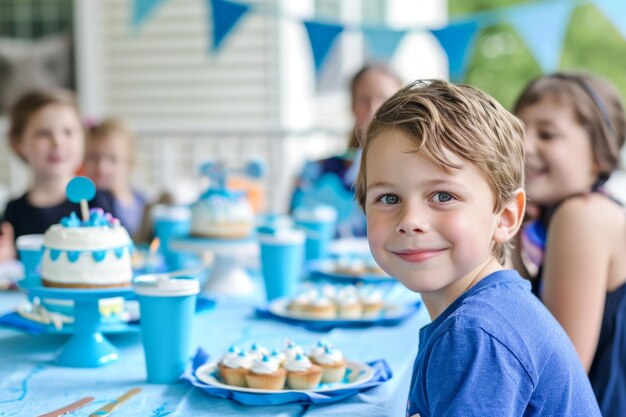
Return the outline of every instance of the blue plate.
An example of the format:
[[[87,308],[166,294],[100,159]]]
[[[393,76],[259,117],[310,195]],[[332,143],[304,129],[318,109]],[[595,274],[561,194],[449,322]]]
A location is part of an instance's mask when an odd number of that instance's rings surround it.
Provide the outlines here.
[[[315,331],[328,331],[334,328],[365,328],[375,326],[393,326],[401,323],[418,311],[421,305],[421,301],[416,301],[391,307],[387,306],[377,316],[350,319],[342,318],[326,319],[314,318],[302,313],[292,312],[286,308],[290,300],[284,298],[273,301],[263,308],[257,308],[256,311],[257,316],[263,318],[269,318],[290,324],[300,326]]]
[[[348,383],[310,391],[298,390],[286,390],[276,391],[256,390],[225,385],[215,378],[214,369],[214,364],[206,364],[209,358],[207,353],[199,348],[193,360],[193,364],[180,378],[187,381],[207,394],[212,396],[230,399],[246,405],[261,406],[287,404],[309,405],[314,404],[327,404],[342,401],[349,397],[377,386],[392,378],[393,374],[387,363],[382,359],[366,363],[349,362],[358,371]]]

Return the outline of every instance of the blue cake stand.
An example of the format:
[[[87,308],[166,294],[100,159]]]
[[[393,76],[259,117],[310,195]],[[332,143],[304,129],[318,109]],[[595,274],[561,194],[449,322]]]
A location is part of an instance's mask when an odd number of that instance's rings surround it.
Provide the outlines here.
[[[59,366],[85,368],[98,367],[117,360],[119,356],[117,350],[103,335],[100,331],[100,323],[99,300],[105,298],[122,297],[126,299],[134,298],[135,294],[131,287],[123,288],[89,289],[65,289],[42,287],[32,287],[28,289],[30,297],[34,297],[69,300],[74,300],[74,331],[72,335],[57,355],[56,362]]]

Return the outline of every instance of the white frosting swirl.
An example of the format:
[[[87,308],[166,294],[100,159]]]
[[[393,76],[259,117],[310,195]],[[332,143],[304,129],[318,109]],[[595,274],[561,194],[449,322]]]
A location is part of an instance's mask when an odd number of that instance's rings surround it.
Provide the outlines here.
[[[335,364],[343,360],[343,354],[339,350],[331,348],[326,348],[321,352],[314,356],[315,361],[320,364],[325,365],[330,365]]]
[[[273,350],[271,354],[270,358],[277,361],[280,365],[281,364],[286,360],[286,356],[285,353],[282,352],[277,350]]]
[[[314,357],[316,357],[318,354],[323,353],[326,348],[326,346],[330,346],[327,342],[323,341],[320,340],[314,348],[312,348],[309,356]]]
[[[245,352],[241,352],[236,355],[227,355],[223,358],[222,363],[225,366],[229,368],[243,368],[248,369],[252,366],[253,362],[252,357]]]
[[[234,346],[231,346],[227,352],[224,355],[221,360],[222,364],[227,358],[230,358],[235,357],[239,355],[241,351],[242,350]]]
[[[267,356],[265,356],[261,359],[255,360],[251,368],[251,371],[257,374],[271,374],[276,372],[279,367],[279,363],[275,360],[271,359]]]
[[[375,291],[365,292],[361,294],[361,299],[364,303],[371,304],[379,303],[383,301],[383,295],[381,291],[379,290],[373,290]]]
[[[332,301],[328,298],[323,296],[321,296],[317,298],[312,304],[317,307],[323,307],[333,305]]]
[[[285,361],[284,367],[287,371],[292,372],[302,372],[308,370],[312,365],[310,360],[305,356],[300,354],[291,358],[287,358],[286,363]]]
[[[286,349],[285,348],[284,353],[287,359],[294,358],[299,354],[302,355],[304,354],[303,348],[297,345],[293,344],[292,345],[288,345]]]
[[[339,296],[337,302],[340,306],[352,306],[360,303],[357,294],[343,293],[340,298]]]
[[[256,345],[258,344],[253,344],[250,349],[248,353],[254,358],[252,359],[261,359],[263,355],[269,355],[269,353],[268,349],[262,346]]]

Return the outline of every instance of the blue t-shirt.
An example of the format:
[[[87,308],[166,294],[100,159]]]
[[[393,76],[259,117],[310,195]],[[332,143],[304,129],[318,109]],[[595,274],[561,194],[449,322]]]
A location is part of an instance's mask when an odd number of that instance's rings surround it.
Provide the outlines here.
[[[420,348],[415,362],[407,407],[407,417],[418,414],[422,417],[438,416],[600,416],[600,411],[586,374],[567,335],[550,313],[530,291],[530,284],[514,270],[502,270],[489,275],[457,299],[434,321],[420,330]]]

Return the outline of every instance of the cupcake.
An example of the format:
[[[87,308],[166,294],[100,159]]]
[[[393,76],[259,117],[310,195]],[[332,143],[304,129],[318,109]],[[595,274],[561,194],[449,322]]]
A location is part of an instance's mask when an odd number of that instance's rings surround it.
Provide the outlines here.
[[[370,318],[374,318],[380,315],[380,314],[383,309],[384,305],[382,292],[379,290],[374,290],[361,293],[361,301],[363,308],[363,317]]]
[[[254,359],[261,359],[263,355],[269,355],[269,353],[268,349],[255,343],[254,342],[248,352],[252,357]]]
[[[327,345],[322,352],[318,351],[315,356],[312,356],[312,361],[322,368],[322,377],[321,381],[325,383],[336,383],[342,381],[345,375],[346,369],[346,361],[340,351]]]
[[[218,366],[219,370],[219,374],[226,384],[241,387],[247,387],[245,376],[249,369],[253,365],[253,360],[251,356],[245,352],[233,347],[231,347],[221,360]]]
[[[356,291],[347,291],[343,292],[340,292],[337,298],[337,315],[339,318],[350,319],[357,319],[362,317],[363,311],[363,306],[359,299]]]
[[[245,379],[247,383],[248,387],[257,389],[272,390],[279,390],[284,389],[287,372],[286,370],[280,367],[277,361],[272,359],[264,353],[261,358],[254,361],[252,366],[245,375]]]
[[[297,354],[294,358],[288,358],[285,362],[284,367],[287,372],[287,386],[292,389],[299,390],[308,390],[316,388],[320,382],[322,377],[322,368],[319,366],[314,364],[305,356],[301,354]]]
[[[313,289],[298,293],[288,304],[286,308],[290,311],[294,313],[304,313],[309,310],[310,306],[317,296],[317,292]]]
[[[314,318],[325,319],[334,319],[336,316],[336,306],[328,297],[320,296],[312,303],[308,311],[310,317]]]

